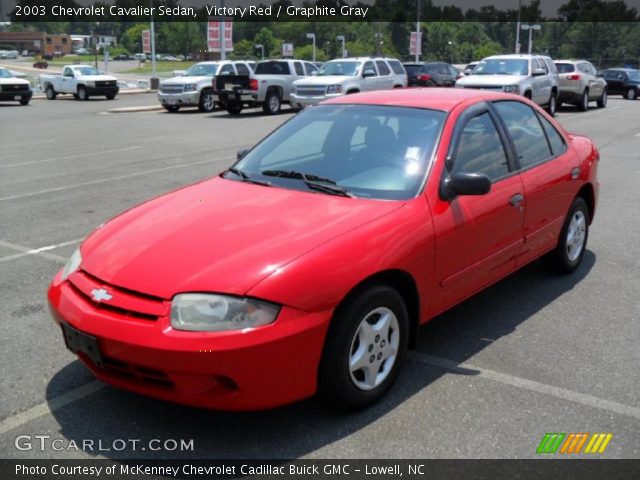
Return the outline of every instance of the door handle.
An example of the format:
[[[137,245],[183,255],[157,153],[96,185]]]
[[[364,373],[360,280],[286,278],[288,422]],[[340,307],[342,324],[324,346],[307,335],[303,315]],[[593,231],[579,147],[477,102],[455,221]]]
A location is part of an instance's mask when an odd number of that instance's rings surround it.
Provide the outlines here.
[[[509,204],[514,207],[519,207],[523,200],[524,200],[524,196],[519,193],[512,196],[509,201]]]

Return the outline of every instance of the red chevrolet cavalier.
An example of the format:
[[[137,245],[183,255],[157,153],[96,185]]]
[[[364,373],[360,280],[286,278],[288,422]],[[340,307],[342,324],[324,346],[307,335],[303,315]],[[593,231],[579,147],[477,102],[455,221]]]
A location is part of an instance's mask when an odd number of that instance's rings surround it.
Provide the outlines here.
[[[419,325],[539,257],[554,271],[569,274],[581,264],[598,196],[598,151],[589,139],[568,133],[532,102],[514,95],[455,89],[412,89],[345,96],[308,109],[288,121],[248,152],[242,152],[237,163],[220,175],[141,204],[101,226],[85,240],[50,286],[49,299],[54,318],[60,324],[66,344],[101,381],[152,397],[204,407],[234,410],[274,407],[319,393],[333,404],[361,408],[381,398],[396,379],[407,350],[414,344]]]

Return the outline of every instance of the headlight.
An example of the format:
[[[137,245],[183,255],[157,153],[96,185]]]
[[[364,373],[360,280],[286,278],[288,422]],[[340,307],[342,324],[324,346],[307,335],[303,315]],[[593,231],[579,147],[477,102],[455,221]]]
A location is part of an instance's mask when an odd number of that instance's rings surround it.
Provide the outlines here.
[[[340,85],[329,85],[327,88],[327,94],[332,94],[341,93],[342,91],[342,86]]]
[[[517,85],[507,85],[509,86],[504,86],[503,90],[507,93],[513,93],[517,94],[519,93],[519,89]]]
[[[196,91],[197,89],[197,84],[186,84],[184,88],[185,91]]]
[[[274,322],[280,310],[279,306],[253,299],[211,294],[188,293],[176,295],[173,300],[171,311],[171,323],[174,329],[190,331],[220,331],[239,330],[267,325]]]
[[[87,87],[91,87],[91,88],[95,87],[95,81],[87,81],[85,82]]]
[[[78,269],[80,265],[82,260],[82,259],[79,247],[73,253],[67,262],[62,271],[61,276],[61,280],[66,280],[72,273]]]

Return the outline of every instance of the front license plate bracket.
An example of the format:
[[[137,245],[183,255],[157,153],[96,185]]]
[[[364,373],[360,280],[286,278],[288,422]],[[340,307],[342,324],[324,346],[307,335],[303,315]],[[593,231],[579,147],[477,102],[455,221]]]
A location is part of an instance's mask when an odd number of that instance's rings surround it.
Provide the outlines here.
[[[100,368],[104,368],[104,361],[102,356],[97,338],[82,332],[66,324],[61,324],[63,335],[67,348],[72,352],[76,354],[83,353],[90,358],[93,363]]]

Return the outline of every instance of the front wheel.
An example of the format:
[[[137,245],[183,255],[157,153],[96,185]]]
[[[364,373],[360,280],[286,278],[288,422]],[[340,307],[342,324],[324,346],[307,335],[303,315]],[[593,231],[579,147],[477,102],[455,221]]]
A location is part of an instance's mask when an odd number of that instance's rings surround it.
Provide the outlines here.
[[[597,104],[598,108],[605,108],[607,104],[608,96],[607,90],[605,89],[604,89],[601,96],[600,97],[597,101]]]
[[[367,407],[383,397],[395,381],[406,353],[408,344],[409,318],[403,299],[395,289],[385,284],[379,284],[362,290],[352,295],[337,309],[326,337],[325,344],[318,375],[318,393],[324,400],[336,407],[351,409]]]
[[[25,106],[29,104],[29,99],[22,99],[24,100],[20,100],[20,105]]]
[[[542,258],[548,269],[556,273],[568,274],[572,272],[579,266],[585,251],[588,238],[589,224],[590,219],[588,206],[582,197],[577,197],[574,201],[565,220],[557,247]]]
[[[626,98],[629,100],[636,100],[637,98],[637,92],[635,88],[631,88],[627,90],[626,94]]]
[[[47,86],[45,91],[47,99],[50,100],[55,100],[57,95],[57,94],[51,85],[50,85],[48,86]]]
[[[164,109],[171,113],[174,113],[178,111],[180,107],[179,106],[171,105],[163,105]]]
[[[204,90],[201,94],[198,107],[201,112],[209,113],[215,111],[215,96],[211,90]]]
[[[114,99],[116,95],[114,94],[109,94],[105,95],[105,96],[107,100],[112,100]]]
[[[557,108],[556,99],[556,93],[552,92],[547,107],[547,111],[551,117],[555,116]]]
[[[263,106],[263,111],[268,114],[273,115],[279,113],[281,108],[281,101],[280,96],[277,91],[270,91],[268,93]]]
[[[77,91],[78,99],[82,101],[85,101],[89,99],[89,96],[84,86],[79,86]]]

